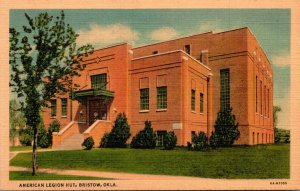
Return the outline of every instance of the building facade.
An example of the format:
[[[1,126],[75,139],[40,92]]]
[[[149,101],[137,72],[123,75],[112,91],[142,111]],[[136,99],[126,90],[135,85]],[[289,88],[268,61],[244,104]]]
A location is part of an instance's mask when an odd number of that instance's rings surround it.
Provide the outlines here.
[[[174,131],[177,137],[177,145],[185,145],[191,141],[192,135],[201,131],[205,132],[209,137],[214,129],[214,125],[217,115],[220,110],[231,108],[239,124],[240,138],[234,143],[247,145],[273,143],[274,137],[272,108],[273,104],[273,74],[270,62],[255,37],[247,27],[216,33],[210,32],[194,35],[158,43],[137,47],[133,47],[126,43],[111,46],[97,50],[82,62],[85,67],[80,77],[74,77],[73,83],[80,86],[70,95],[61,95],[51,101],[51,108],[44,109],[43,118],[46,127],[55,119],[60,121],[62,128],[60,132],[53,135],[53,146],[57,147],[72,136],[79,135],[85,137],[92,136],[97,145],[105,132],[109,132],[118,113],[126,112],[133,136],[144,128],[144,122],[149,119],[158,136],[158,144],[161,144],[164,134],[168,131]]]

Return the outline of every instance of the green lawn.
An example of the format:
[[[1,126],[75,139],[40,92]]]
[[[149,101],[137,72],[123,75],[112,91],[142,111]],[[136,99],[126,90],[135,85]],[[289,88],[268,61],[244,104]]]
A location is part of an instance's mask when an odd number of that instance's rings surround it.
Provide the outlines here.
[[[94,149],[90,151],[79,150],[77,151],[58,151],[38,153],[38,164],[40,168],[49,168],[89,170],[101,171],[122,172],[170,175],[178,175],[213,178],[252,179],[283,178],[289,178],[289,166],[290,153],[289,144],[281,144],[279,145],[238,146],[227,148],[222,148],[215,150],[211,150],[204,152],[189,151],[182,148],[171,151],[158,149],[152,150],[120,149]],[[31,167],[31,153],[21,153],[11,160],[10,165],[27,167]]]
[[[31,172],[23,171],[10,171],[9,176],[11,181],[12,180],[109,180],[106,178],[83,176],[65,175],[54,174],[44,173],[39,173],[35,176],[33,176],[32,177]]]

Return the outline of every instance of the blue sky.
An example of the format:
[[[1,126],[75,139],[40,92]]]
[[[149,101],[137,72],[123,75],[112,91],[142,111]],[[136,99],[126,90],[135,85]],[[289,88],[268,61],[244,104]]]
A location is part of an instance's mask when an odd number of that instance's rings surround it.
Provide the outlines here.
[[[136,46],[170,39],[183,36],[209,31],[220,31],[248,26],[255,35],[266,53],[272,65],[274,73],[274,104],[282,106],[282,111],[279,117],[279,127],[284,128],[289,128],[290,104],[290,64],[289,60],[290,56],[290,9],[144,9],[134,10],[124,9],[120,10],[116,9],[94,9],[92,10],[65,10],[66,20],[80,35],[78,40],[78,44],[92,43],[96,49],[97,48],[110,44],[126,41]],[[20,30],[26,21],[24,14],[26,11],[31,17],[35,16],[41,12],[47,11],[50,15],[58,15],[60,10],[11,10],[10,15],[10,26]]]

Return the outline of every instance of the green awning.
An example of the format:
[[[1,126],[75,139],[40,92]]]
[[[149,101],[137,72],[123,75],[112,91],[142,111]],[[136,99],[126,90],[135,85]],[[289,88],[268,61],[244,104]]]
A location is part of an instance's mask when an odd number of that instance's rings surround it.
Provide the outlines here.
[[[89,96],[101,96],[109,98],[114,98],[114,92],[112,91],[101,89],[88,89],[86,90],[82,90],[73,92],[72,94],[72,98],[74,99],[81,98],[85,98]]]

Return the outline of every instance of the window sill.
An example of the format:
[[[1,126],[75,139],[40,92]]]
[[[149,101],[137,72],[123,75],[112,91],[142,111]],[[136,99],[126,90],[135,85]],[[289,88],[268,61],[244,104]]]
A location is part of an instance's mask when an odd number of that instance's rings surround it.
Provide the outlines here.
[[[190,112],[196,114],[196,112],[194,111],[192,111]]]
[[[156,112],[166,112],[168,110],[166,109],[156,109]]]
[[[204,112],[203,112],[201,113],[200,114],[200,115],[204,115]]]
[[[140,110],[139,113],[147,113],[151,110]]]
[[[67,116],[61,116],[61,118],[67,118]]]
[[[51,116],[50,119],[56,119],[56,116]]]

